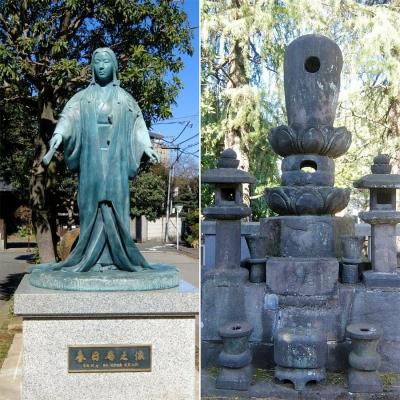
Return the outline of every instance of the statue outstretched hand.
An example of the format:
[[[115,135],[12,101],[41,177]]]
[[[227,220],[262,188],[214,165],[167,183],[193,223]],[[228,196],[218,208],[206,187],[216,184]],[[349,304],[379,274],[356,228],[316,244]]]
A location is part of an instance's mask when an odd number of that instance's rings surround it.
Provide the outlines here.
[[[51,139],[49,145],[50,149],[49,150],[43,158],[42,162],[46,165],[48,165],[53,157],[55,152],[62,142],[62,135],[58,133],[56,133]]]
[[[152,148],[146,148],[144,151],[144,152],[148,157],[150,162],[154,164],[159,163],[160,161],[160,157],[158,153]]]

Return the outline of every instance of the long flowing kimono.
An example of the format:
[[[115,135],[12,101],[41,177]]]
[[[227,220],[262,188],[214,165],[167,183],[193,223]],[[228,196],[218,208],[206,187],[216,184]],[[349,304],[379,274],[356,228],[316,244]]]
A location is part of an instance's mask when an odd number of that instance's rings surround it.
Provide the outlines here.
[[[55,130],[63,136],[64,156],[70,170],[79,174],[78,195],[78,202],[80,221],[80,235],[77,245],[68,258],[62,262],[43,264],[37,267],[52,270],[64,270],[80,272],[89,271],[98,261],[107,245],[114,268],[127,271],[139,271],[151,267],[140,253],[129,234],[129,179],[136,175],[145,149],[152,147],[148,132],[139,107],[132,97],[117,84],[110,87],[111,93],[108,100],[112,103],[111,137],[105,162],[102,156],[97,121],[98,123],[99,106],[103,100],[101,90],[95,83],[71,98],[65,107]]]

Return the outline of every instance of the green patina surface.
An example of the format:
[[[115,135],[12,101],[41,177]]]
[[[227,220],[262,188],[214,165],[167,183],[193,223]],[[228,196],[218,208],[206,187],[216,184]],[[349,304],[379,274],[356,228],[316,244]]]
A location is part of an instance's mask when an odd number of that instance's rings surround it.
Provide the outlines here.
[[[146,161],[157,162],[159,157],[152,147],[148,131],[139,107],[131,95],[121,88],[117,79],[118,62],[114,53],[110,48],[99,48],[92,55],[92,80],[89,86],[72,97],[66,105],[59,119],[50,143],[50,149],[43,159],[44,164],[48,164],[57,148],[63,143],[64,158],[69,169],[79,174],[78,187],[78,200],[80,227],[80,233],[78,243],[67,259],[58,263],[40,264],[32,269],[31,284],[39,287],[64,290],[145,290],[169,288],[178,285],[178,273],[174,267],[147,263],[130,236],[129,199],[129,179],[137,175],[141,163]],[[118,279],[117,285],[105,284],[106,279]],[[117,276],[118,272],[125,275]]]

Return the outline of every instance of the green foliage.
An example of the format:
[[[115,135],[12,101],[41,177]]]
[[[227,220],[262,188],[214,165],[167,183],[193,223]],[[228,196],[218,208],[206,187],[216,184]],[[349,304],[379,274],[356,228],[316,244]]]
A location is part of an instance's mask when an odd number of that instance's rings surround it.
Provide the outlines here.
[[[144,215],[149,221],[154,221],[163,215],[165,198],[166,198],[167,185],[166,170],[160,165],[150,167],[143,171],[135,178],[131,186],[131,217],[138,217]]]
[[[46,0],[5,0],[0,2],[0,174],[10,181],[27,204],[30,194],[32,202],[39,213],[49,208],[60,211],[75,196],[76,178],[67,171],[60,154],[47,170],[40,169],[39,164],[54,129],[57,116],[67,101],[74,93],[88,85],[91,75],[89,64],[92,51],[99,47],[108,46],[114,50],[118,58],[120,84],[137,99],[148,124],[171,116],[171,108],[182,86],[177,74],[184,68],[180,54],[192,54],[191,32],[181,1],[149,0],[142,1],[126,0],[111,1],[63,0],[57,2]],[[33,189],[29,192],[30,184]]]
[[[185,241],[189,244],[189,246],[197,248],[199,245],[199,211],[198,207],[196,207],[185,213],[184,213],[183,217],[185,218],[185,224],[186,228],[183,237]]]
[[[57,2],[37,0],[27,2],[6,0],[0,3],[0,82],[4,81],[9,100],[13,94],[20,94],[25,90],[30,91],[30,97],[36,98],[39,91],[50,91],[50,100],[62,106],[69,97],[78,89],[87,84],[90,72],[87,66],[92,52],[98,47],[107,46],[112,47],[118,57],[120,66],[120,79],[123,86],[137,98],[148,122],[171,116],[171,107],[181,87],[177,74],[184,66],[178,53],[192,54],[191,34],[186,15],[182,10],[180,1],[149,1],[139,2],[131,0],[108,1],[104,0],[94,2],[82,0],[72,1],[65,0]]]
[[[23,238],[31,236],[33,232],[32,231],[32,227],[28,225],[18,226],[18,235]]]
[[[239,129],[240,147],[249,159],[249,171],[257,177],[256,196],[262,193],[265,186],[273,186],[279,183],[276,159],[267,142],[268,131],[273,127],[286,123],[283,83],[283,68],[284,50],[291,41],[303,34],[316,33],[326,35],[338,43],[343,53],[344,61],[341,79],[341,88],[335,125],[347,127],[353,133],[353,141],[348,153],[336,161],[336,185],[351,187],[353,180],[368,173],[373,156],[382,151],[391,155],[395,173],[400,170],[400,49],[399,10],[397,2],[338,0],[316,0],[267,2],[245,0],[221,1],[206,1],[202,3],[203,42],[202,57],[202,128],[202,154],[206,156],[203,168],[209,167],[227,142],[226,138],[232,128]],[[350,207],[366,207],[366,195],[354,190]],[[235,46],[240,47],[242,68],[238,68]],[[257,202],[255,213],[260,214],[261,208]],[[239,71],[243,78],[238,81]],[[210,197],[204,196],[207,203]]]

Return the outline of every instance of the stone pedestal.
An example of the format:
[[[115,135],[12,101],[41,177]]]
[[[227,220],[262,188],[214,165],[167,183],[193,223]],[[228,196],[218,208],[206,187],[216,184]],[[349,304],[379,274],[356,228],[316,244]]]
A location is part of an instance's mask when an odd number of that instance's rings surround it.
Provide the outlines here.
[[[277,365],[275,372],[275,377],[282,381],[288,380],[294,383],[295,390],[304,390],[307,383],[311,381],[319,382],[325,379],[325,368],[328,352],[326,336],[317,330],[307,328],[297,327],[295,328],[283,328],[278,331],[275,337],[274,344],[274,360]]]
[[[383,387],[379,376],[377,370],[380,364],[380,357],[376,350],[379,339],[382,335],[382,331],[377,327],[370,324],[363,323],[350,325],[345,329],[352,342],[352,349],[349,355],[349,363],[350,367],[348,373],[348,377],[349,391],[355,393],[377,393],[382,391]]]
[[[253,329],[249,323],[237,321],[229,323],[223,326],[219,332],[221,337],[223,338],[224,346],[222,351],[219,355],[219,364],[222,368],[216,381],[216,386],[218,389],[239,390],[247,390],[250,385],[252,377],[252,365],[251,367],[252,355],[249,348],[248,341]]]
[[[23,316],[23,380],[22,399],[26,400],[125,399],[195,399],[195,317],[198,312],[199,302],[197,289],[182,281],[178,288],[164,290],[141,292],[70,292],[41,289],[31,286],[26,275],[15,294],[15,314]],[[151,360],[148,366],[141,371],[104,371],[100,369],[93,371],[69,371],[70,364],[68,358],[72,347],[81,348],[87,364],[93,363],[93,348],[107,347],[111,350],[124,346],[150,346]],[[112,367],[118,367],[117,363],[126,366],[128,361],[126,356],[113,351],[120,359],[108,359],[113,362]],[[124,365],[121,360],[126,360]]]

